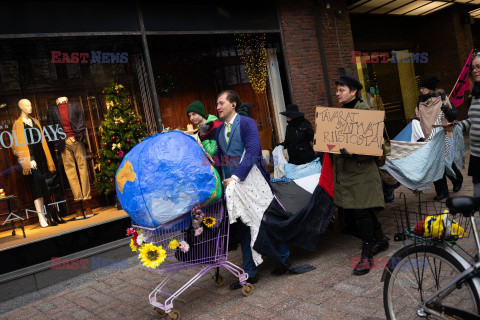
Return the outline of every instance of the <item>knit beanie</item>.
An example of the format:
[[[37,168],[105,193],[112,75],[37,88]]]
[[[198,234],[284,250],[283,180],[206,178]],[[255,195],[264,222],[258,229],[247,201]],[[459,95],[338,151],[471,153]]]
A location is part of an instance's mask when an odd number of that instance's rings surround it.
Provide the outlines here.
[[[204,118],[207,119],[207,117],[205,109],[203,105],[200,101],[193,101],[188,107],[186,113],[188,118],[188,115],[191,111],[200,115]]]
[[[423,87],[432,90],[436,90],[437,86],[437,84],[439,81],[435,76],[431,76],[431,75],[422,79],[419,87]]]

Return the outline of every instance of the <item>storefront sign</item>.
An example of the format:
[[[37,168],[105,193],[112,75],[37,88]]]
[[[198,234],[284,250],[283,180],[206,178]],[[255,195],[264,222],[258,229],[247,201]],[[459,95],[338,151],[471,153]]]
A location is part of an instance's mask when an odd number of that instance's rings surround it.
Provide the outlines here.
[[[90,53],[86,52],[72,52],[72,53],[57,51],[51,51],[51,63],[70,63],[74,64],[81,63],[87,63],[90,61],[88,59],[91,57],[90,63],[94,64],[99,63],[128,63],[128,52],[111,52],[91,51]]]
[[[351,51],[351,63],[356,63],[358,62],[370,64],[373,63],[428,63],[428,52],[415,53],[407,52],[394,52],[396,51],[388,52],[372,52],[372,53],[357,51]],[[360,62],[356,59],[359,58]]]
[[[17,136],[17,130],[8,131],[4,131],[0,132],[0,149],[4,148],[6,149],[11,148],[14,146],[18,147],[19,146],[40,143],[41,141],[40,137],[42,136],[40,130],[37,128],[23,128],[23,134],[25,138],[25,143],[19,144]],[[43,127],[43,135],[44,139],[48,142],[66,139],[66,135],[62,127],[58,123],[56,126],[48,125]],[[30,140],[29,142],[28,137],[32,135],[26,134],[31,132],[33,131],[37,132],[38,141]]]
[[[340,153],[340,149],[345,148],[349,153],[356,154],[379,156],[383,154],[382,146],[383,142],[384,123],[385,111],[338,108],[317,107],[316,112],[315,121],[316,127],[314,139],[314,150],[319,152]]]

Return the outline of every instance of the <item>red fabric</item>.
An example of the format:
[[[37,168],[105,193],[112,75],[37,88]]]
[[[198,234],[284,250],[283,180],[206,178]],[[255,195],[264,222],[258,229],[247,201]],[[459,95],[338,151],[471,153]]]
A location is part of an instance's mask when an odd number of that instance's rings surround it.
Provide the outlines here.
[[[75,133],[72,129],[70,123],[70,121],[68,111],[68,105],[66,104],[59,104],[58,106],[62,124],[63,126],[64,131],[67,137],[75,137]]]
[[[414,228],[414,233],[418,235],[423,236],[424,234],[424,228],[426,217],[420,221]]]
[[[212,120],[213,124],[212,128],[199,138],[203,138],[202,139],[207,137],[211,132],[219,127],[223,122],[215,120]]]
[[[327,153],[324,153],[322,166],[321,173],[319,181],[319,185],[333,198],[334,198],[334,188],[333,173],[333,169],[331,155]]]

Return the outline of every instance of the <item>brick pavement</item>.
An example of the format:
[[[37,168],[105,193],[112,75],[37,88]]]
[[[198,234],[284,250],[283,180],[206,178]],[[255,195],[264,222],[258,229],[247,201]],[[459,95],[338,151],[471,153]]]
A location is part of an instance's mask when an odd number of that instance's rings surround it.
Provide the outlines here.
[[[353,237],[329,230],[322,237],[315,253],[292,248],[292,261],[294,265],[309,263],[317,268],[306,274],[276,277],[269,274],[276,265],[267,259],[260,267],[260,281],[254,285],[254,294],[245,298],[240,291],[231,291],[227,285],[235,280],[231,274],[223,271],[226,285],[216,288],[209,276],[205,276],[186,291],[174,303],[174,307],[181,312],[182,319],[347,319],[385,319],[382,300],[383,284],[380,280],[382,270],[372,270],[369,274],[359,277],[352,276],[351,257],[361,255],[361,242]],[[55,319],[157,319],[156,313],[148,302],[148,295],[161,280],[163,276],[144,269],[139,266],[134,266],[91,281],[31,303],[0,316],[1,319],[25,319],[32,320]],[[400,204],[398,193],[405,192],[408,200],[415,201],[415,195],[401,186],[396,192],[396,201],[380,214],[379,218],[387,235],[392,239],[395,226],[390,206]],[[169,292],[179,287],[194,274],[196,269],[189,269],[181,272],[175,276],[168,286]],[[458,195],[473,195],[473,189],[470,178],[465,176],[465,183]],[[388,258],[393,251],[400,247],[401,243],[391,241],[389,251],[379,254],[378,258]],[[229,261],[241,265],[241,256],[239,250],[229,254]],[[434,195],[433,188],[423,193],[422,200],[431,200]]]

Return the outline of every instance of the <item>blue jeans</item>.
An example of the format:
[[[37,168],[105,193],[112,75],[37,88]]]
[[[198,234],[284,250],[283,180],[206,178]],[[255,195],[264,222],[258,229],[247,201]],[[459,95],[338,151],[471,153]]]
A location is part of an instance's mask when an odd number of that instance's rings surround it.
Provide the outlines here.
[[[241,222],[243,231],[241,246],[242,252],[243,268],[245,272],[249,275],[249,278],[254,278],[257,274],[257,268],[253,259],[251,245],[250,247],[251,239],[250,228]],[[290,253],[287,244],[281,243],[278,248],[281,256],[281,262],[285,264],[288,260]]]

